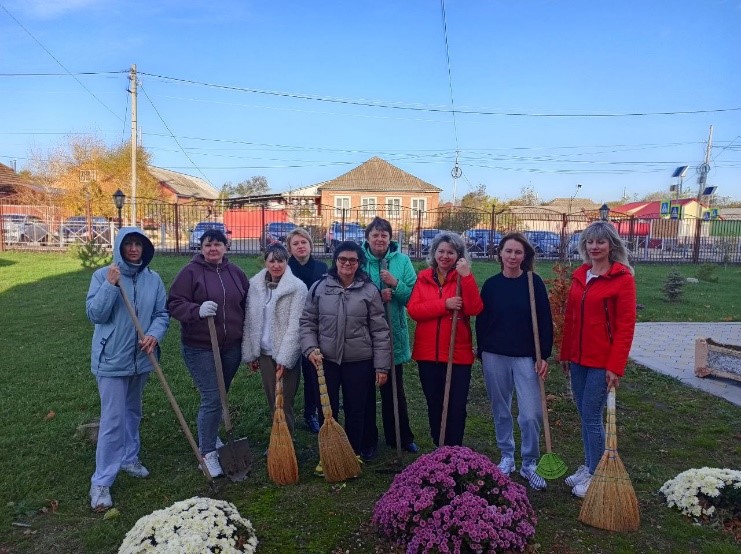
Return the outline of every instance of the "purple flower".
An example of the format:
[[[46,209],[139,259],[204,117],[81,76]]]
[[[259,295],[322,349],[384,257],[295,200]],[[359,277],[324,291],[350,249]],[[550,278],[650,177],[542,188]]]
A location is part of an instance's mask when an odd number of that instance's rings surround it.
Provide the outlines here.
[[[422,456],[395,477],[390,488],[376,504],[372,520],[382,534],[406,547],[407,553],[450,552],[501,552],[509,550],[523,551],[535,533],[536,517],[527,497],[525,488],[506,477],[489,458],[466,447],[442,447],[429,454]]]

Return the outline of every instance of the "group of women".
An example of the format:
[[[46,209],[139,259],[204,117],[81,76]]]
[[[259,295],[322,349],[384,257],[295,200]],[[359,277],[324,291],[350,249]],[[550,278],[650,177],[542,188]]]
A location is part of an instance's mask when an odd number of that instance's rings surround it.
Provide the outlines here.
[[[393,240],[391,223],[377,216],[366,228],[364,245],[344,241],[336,247],[329,267],[311,256],[312,237],[300,227],[288,235],[286,243],[267,246],[264,255],[265,268],[251,279],[225,256],[227,239],[218,229],[204,233],[200,251],[176,277],[166,297],[161,279],[147,267],[155,249],[140,229],[124,229],[117,237],[114,265],[95,272],[87,299],[88,315],[95,324],[92,366],[101,398],[101,423],[90,493],[92,508],[111,507],[110,487],[120,469],[138,478],[149,474],[138,458],[142,390],[151,366],[146,357],[157,352],[170,316],[181,322],[182,354],[201,397],[198,415],[198,440],[206,468],[213,477],[222,473],[217,454],[221,409],[207,317],[214,320],[227,390],[242,360],[260,372],[268,405],[274,410],[276,379],[283,379],[284,407],[290,431],[294,433],[293,401],[304,374],[304,420],[311,431],[318,432],[322,417],[315,368],[323,365],[329,402],[335,415],[342,408],[345,434],[358,457],[367,460],[377,455],[376,386],[380,389],[384,441],[396,446],[395,414],[397,410],[401,445],[411,453],[419,450],[412,432],[403,380],[403,363],[415,359],[426,404],[431,437],[435,446],[463,444],[472,365],[480,357],[501,457],[499,468],[508,475],[516,469],[511,400],[516,393],[521,441],[521,475],[534,490],[545,489],[546,483],[536,472],[541,422],[540,379],[547,379],[554,329],[546,288],[540,276],[532,275],[533,288],[528,283],[536,252],[522,233],[505,234],[499,245],[501,272],[488,279],[479,292],[463,238],[452,232],[439,233],[431,244],[427,268],[416,274],[410,260]],[[563,370],[569,374],[581,423],[585,462],[566,481],[575,495],[584,497],[606,443],[602,418],[608,389],[617,386],[627,361],[635,322],[635,284],[625,248],[613,226],[598,220],[581,232],[579,250],[585,262],[573,274],[559,354]],[[144,330],[144,339],[138,340],[119,303],[116,285],[129,289]],[[411,348],[406,313],[417,323]],[[471,318],[476,316],[476,351],[474,345]]]

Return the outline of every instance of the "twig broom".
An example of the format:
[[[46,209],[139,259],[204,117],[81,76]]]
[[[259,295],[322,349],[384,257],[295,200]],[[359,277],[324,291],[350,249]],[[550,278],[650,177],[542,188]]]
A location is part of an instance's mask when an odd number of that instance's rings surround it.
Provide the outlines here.
[[[615,388],[608,392],[607,405],[606,449],[595,471],[583,502],[579,516],[580,521],[591,526],[612,531],[629,532],[638,530],[640,526],[640,517],[637,499],[629,476],[617,452]]]
[[[281,485],[294,484],[299,481],[298,466],[293,442],[287,424],[283,407],[283,376],[281,371],[276,374],[276,388],[275,407],[273,417],[273,423],[267,455],[267,466],[269,478],[275,483]]]
[[[325,478],[329,482],[340,482],[358,476],[362,473],[361,467],[344,430],[333,416],[324,376],[323,363],[320,361],[316,368],[319,384],[320,398],[324,419],[324,423],[320,429],[318,438],[320,458]]]
[[[547,403],[543,378],[538,377],[539,382],[546,453],[542,455],[536,468],[536,473],[545,479],[551,480],[559,478],[566,473],[567,467],[564,461],[556,454],[552,452],[552,447]],[[528,271],[527,276],[530,302],[531,316],[536,357],[536,368],[540,367],[541,359],[539,332],[532,271]]]

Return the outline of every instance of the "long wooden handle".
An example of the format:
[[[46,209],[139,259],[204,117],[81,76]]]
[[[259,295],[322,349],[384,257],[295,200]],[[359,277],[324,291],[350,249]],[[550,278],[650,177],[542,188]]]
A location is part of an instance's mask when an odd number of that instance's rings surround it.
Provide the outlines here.
[[[392,395],[397,457],[400,461],[402,457],[399,408],[398,397],[398,386],[394,360],[394,348],[392,322],[390,312],[390,301],[384,304],[385,315],[389,328],[390,336],[391,358],[391,364],[390,371],[391,375]],[[384,258],[380,260],[380,270],[388,270],[388,261]],[[382,289],[384,282],[381,280]]]
[[[541,357],[538,322],[536,306],[532,271],[528,271],[527,274],[530,305],[531,317],[536,356],[536,371],[539,369],[542,358]],[[547,453],[551,453],[552,449],[548,414],[546,396],[545,392],[544,379],[539,377],[542,414],[545,442]]]
[[[207,317],[211,343],[216,371],[216,375],[219,391],[220,399],[222,407],[225,430],[228,435],[232,432],[232,424],[229,412],[225,382],[220,354],[220,348],[218,343],[218,339],[214,321],[214,316]]]
[[[201,454],[186,421],[172,392],[161,368],[153,352],[149,352],[148,355],[150,361],[155,369],[156,374],[165,392],[170,404],[176,415],[182,430],[186,437],[196,457],[204,475],[212,485],[214,480],[207,470]],[[124,288],[119,286],[119,290],[124,303],[128,311],[140,339],[143,339],[145,335],[134,309],[130,302]]]
[[[607,399],[606,422],[606,452],[612,460],[617,456],[616,414],[616,393],[614,387],[609,390]]]
[[[325,421],[327,421],[333,417],[332,410],[325,378],[323,366],[323,359],[316,366],[317,378],[319,386],[320,400],[322,411]],[[318,348],[313,351],[321,355],[321,354]]]
[[[443,406],[440,433],[440,437],[438,442],[439,446],[445,446],[445,439],[447,423],[447,418],[449,402],[449,394],[452,376],[452,368],[453,364],[455,343],[459,310],[455,309],[452,316],[450,343],[449,343],[447,367],[443,401]],[[456,285],[456,296],[461,296],[461,276],[458,274]]]

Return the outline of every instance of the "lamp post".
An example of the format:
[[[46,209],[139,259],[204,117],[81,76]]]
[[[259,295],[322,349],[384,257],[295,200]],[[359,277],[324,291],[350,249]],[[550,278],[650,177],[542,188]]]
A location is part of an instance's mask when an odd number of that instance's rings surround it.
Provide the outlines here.
[[[115,193],[112,196],[114,204],[118,212],[118,229],[120,230],[122,226],[122,217],[121,213],[123,208],[126,196],[120,189],[117,189]]]
[[[604,221],[608,221],[609,219],[609,214],[610,210],[609,206],[606,205],[608,204],[603,204],[599,209],[599,214],[600,220]]]

